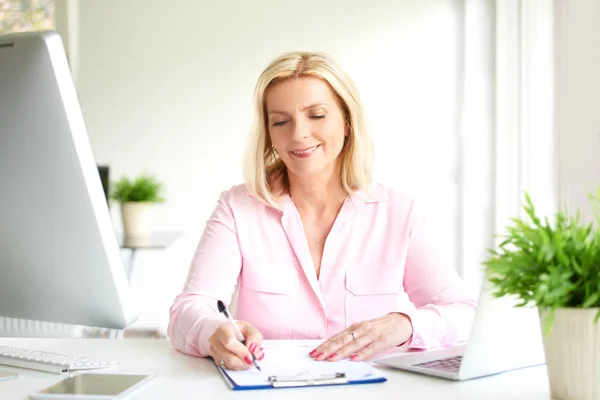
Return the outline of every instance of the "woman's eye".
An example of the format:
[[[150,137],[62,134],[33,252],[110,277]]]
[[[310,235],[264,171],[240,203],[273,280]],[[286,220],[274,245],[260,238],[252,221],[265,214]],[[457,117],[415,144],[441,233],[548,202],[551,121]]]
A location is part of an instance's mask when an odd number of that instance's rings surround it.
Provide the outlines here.
[[[285,125],[287,121],[278,121],[276,122],[275,122],[271,125],[278,127]]]
[[[313,119],[321,119],[325,118],[325,115],[314,115],[309,118]]]

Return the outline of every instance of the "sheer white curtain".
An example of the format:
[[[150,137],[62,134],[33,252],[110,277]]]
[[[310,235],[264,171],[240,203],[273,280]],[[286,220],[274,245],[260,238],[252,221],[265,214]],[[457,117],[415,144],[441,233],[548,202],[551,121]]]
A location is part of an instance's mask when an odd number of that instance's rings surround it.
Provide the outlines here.
[[[461,195],[458,230],[461,240],[458,265],[459,271],[474,294],[478,293],[483,277],[482,261],[487,257],[487,249],[498,243],[493,234],[503,233],[509,218],[522,215],[521,207],[524,191],[528,191],[537,203],[539,212],[546,215],[553,212],[557,198],[556,169],[553,116],[553,87],[554,47],[553,3],[545,0],[486,1],[463,0],[463,59],[460,100],[461,104],[459,135],[461,142]]]
[[[554,121],[554,3],[546,0],[521,0],[508,2],[498,2],[496,6],[496,82],[497,86],[496,103],[496,226],[500,228],[506,224],[511,216],[522,215],[521,205],[524,191],[528,191],[534,199],[539,212],[546,215],[555,211],[557,200],[557,168]]]
[[[494,145],[495,132],[494,125],[494,103],[495,85],[494,62],[495,53],[494,30],[495,24],[494,1],[464,0],[462,4],[462,62],[460,79],[458,128],[460,177],[459,185],[460,195],[457,230],[461,239],[459,242],[457,267],[461,275],[474,295],[478,292],[481,280],[480,267],[487,248],[492,246],[491,234],[493,230],[494,204],[494,174],[495,168]]]

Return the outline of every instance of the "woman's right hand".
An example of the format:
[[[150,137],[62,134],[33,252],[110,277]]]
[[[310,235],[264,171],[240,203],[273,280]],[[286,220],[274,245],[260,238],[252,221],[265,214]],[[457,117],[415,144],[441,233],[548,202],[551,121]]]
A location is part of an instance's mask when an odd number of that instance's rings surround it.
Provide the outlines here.
[[[253,367],[252,353],[260,361],[265,356],[261,346],[263,338],[261,333],[251,325],[243,321],[237,321],[237,324],[242,334],[246,339],[246,345],[240,342],[236,337],[233,327],[230,322],[225,322],[219,325],[213,334],[209,339],[210,347],[210,355],[214,358],[215,362],[225,368],[232,370],[244,370]]]

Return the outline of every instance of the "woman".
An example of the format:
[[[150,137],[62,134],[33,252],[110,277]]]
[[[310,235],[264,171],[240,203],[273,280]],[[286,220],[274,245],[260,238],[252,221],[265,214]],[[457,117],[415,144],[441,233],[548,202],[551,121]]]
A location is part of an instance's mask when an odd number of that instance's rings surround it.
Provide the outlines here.
[[[364,125],[363,111],[357,90],[345,73],[324,54],[296,52],[286,54],[273,61],[260,76],[255,91],[257,121],[246,168],[246,183],[223,192],[201,238],[183,290],[170,309],[169,335],[176,349],[194,356],[211,356],[224,367],[237,370],[252,367],[251,353],[260,360],[264,355],[260,346],[262,339],[327,339],[309,354],[317,360],[364,359],[390,347],[426,348],[452,345],[467,338],[476,303],[467,296],[461,280],[439,253],[431,231],[420,209],[411,198],[383,186],[371,184],[372,145]],[[236,339],[232,328],[217,311],[217,300],[231,300],[237,285],[238,293],[236,320],[246,339],[246,346]]]

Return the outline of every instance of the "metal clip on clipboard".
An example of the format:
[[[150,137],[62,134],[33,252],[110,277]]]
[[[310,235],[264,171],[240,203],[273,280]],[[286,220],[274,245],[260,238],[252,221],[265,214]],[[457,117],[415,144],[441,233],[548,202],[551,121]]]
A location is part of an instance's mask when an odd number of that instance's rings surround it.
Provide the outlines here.
[[[269,383],[274,387],[286,387],[309,386],[328,385],[343,384],[347,384],[348,381],[345,373],[337,373],[334,375],[326,375],[317,377],[301,378],[292,376],[290,377],[284,377],[270,376],[268,379]]]

